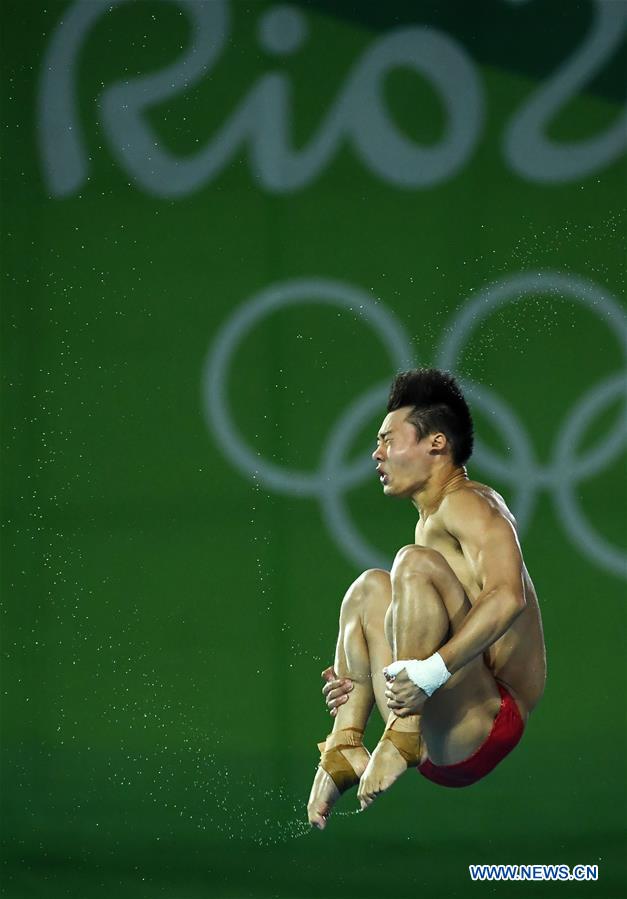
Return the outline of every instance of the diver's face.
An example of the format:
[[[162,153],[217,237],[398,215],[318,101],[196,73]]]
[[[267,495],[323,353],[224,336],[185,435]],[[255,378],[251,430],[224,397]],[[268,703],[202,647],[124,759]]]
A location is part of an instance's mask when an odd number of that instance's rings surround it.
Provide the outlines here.
[[[410,496],[424,484],[431,470],[429,450],[431,445],[430,436],[419,441],[415,427],[406,418],[412,407],[403,407],[387,414],[381,426],[377,439],[377,446],[372,456],[377,465],[377,473],[385,495],[404,497]]]

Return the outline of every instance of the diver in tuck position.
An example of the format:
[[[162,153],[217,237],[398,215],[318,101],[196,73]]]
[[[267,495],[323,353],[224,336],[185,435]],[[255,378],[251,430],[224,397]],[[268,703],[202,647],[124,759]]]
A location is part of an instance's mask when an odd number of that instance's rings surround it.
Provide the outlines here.
[[[311,825],[323,829],[334,804],[344,791],[358,783],[358,800],[363,811],[411,766],[437,784],[454,787],[470,785],[489,773],[519,742],[529,715],[542,696],[547,672],[541,618],[535,590],[522,558],[514,519],[501,496],[489,487],[469,479],[465,467],[473,446],[473,422],[466,402],[453,376],[433,368],[403,372],[395,378],[373,456],[384,495],[411,499],[419,514],[414,542],[398,550],[391,570],[368,569],[349,587],[341,605],[335,665],[323,671],[325,699],[334,721],[333,731],[319,747],[322,753],[309,798],[308,815]],[[362,742],[363,732],[375,702],[385,722],[384,733],[371,756]]]

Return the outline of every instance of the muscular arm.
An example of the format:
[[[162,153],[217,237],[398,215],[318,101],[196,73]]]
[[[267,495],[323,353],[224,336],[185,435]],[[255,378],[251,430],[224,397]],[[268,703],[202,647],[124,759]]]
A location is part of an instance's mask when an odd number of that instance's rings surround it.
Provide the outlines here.
[[[481,592],[457,633],[438,650],[448,670],[453,674],[486,649],[504,633],[523,610],[526,604],[523,582],[523,564],[519,543],[513,526],[496,504],[474,491],[461,490],[449,495],[442,507],[443,523],[451,535],[457,539],[466,558],[469,562],[481,588]]]

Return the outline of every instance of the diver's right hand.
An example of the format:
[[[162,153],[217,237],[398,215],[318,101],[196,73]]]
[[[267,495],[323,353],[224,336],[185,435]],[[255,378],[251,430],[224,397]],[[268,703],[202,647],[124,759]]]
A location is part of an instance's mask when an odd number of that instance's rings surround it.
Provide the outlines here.
[[[326,669],[321,673],[321,677],[325,680],[325,684],[322,690],[327,707],[332,717],[335,717],[339,706],[348,701],[350,691],[352,690],[354,685],[351,679],[347,678],[340,679],[332,666]]]

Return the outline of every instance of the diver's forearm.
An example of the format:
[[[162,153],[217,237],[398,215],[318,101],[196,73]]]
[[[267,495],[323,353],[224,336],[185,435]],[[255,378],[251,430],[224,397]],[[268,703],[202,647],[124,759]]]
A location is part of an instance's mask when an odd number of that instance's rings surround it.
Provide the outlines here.
[[[453,674],[483,652],[504,634],[524,608],[524,599],[502,589],[496,588],[479,597],[465,618],[458,632],[438,650],[449,672]]]

